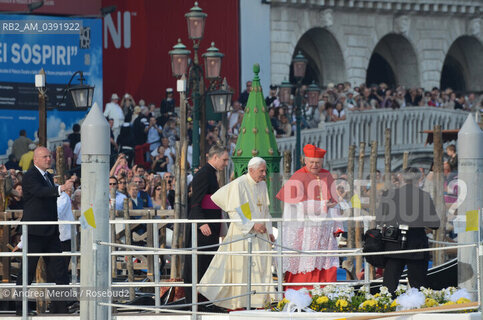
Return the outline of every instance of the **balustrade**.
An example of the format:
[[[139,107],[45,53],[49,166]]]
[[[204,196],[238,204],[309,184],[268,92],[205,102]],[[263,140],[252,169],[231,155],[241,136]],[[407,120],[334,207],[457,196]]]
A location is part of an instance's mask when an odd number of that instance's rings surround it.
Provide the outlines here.
[[[310,143],[327,150],[325,159],[332,167],[345,166],[345,160],[347,156],[349,145],[354,144],[359,145],[360,141],[365,141],[367,146],[375,139],[378,143],[378,155],[384,155],[384,133],[386,128],[391,128],[392,154],[399,154],[405,151],[418,152],[427,152],[432,150],[432,146],[424,146],[426,137],[421,131],[432,130],[436,124],[440,124],[443,130],[454,129],[459,129],[466,119],[468,112],[456,110],[436,109],[432,107],[408,107],[401,109],[375,110],[347,112],[347,120],[336,122],[328,122],[321,128],[303,130],[301,136],[301,146]],[[281,153],[286,150],[295,150],[295,137],[278,138],[277,142]]]

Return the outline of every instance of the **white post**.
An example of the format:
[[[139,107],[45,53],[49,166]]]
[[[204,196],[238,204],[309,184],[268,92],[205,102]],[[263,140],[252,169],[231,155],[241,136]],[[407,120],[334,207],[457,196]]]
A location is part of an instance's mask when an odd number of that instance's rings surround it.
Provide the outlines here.
[[[85,295],[81,297],[80,314],[82,320],[107,319],[109,307],[97,305],[101,302],[109,303],[110,299],[106,298],[111,276],[109,267],[110,247],[98,245],[97,241],[110,242],[109,225],[109,187],[108,182],[110,161],[110,131],[109,126],[98,105],[94,104],[82,125],[81,130],[82,178],[81,219],[89,222],[89,224],[83,224],[81,228],[81,292]],[[94,290],[104,293],[104,297],[90,297],[85,294]],[[85,213],[88,209],[93,211],[94,221]]]
[[[479,127],[475,121],[472,114],[469,114],[458,134],[458,142],[457,146],[458,158],[458,175],[459,197],[463,200],[461,204],[458,208],[458,214],[465,216],[467,212],[475,210],[479,213],[479,209],[483,207],[483,193],[480,188],[483,184],[483,132]],[[476,257],[473,248],[458,249],[458,285],[470,291],[473,291],[473,297],[476,298],[477,282],[477,263],[476,259],[482,259],[482,250],[479,251],[480,257]],[[478,232],[472,231],[458,233],[458,243],[477,243],[482,240],[478,238]],[[481,229],[481,216],[479,219]]]

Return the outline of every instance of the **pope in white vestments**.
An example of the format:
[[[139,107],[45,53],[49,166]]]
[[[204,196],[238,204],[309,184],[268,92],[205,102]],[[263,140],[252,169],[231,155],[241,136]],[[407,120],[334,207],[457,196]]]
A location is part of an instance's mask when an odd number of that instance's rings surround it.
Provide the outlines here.
[[[272,249],[269,241],[274,241],[271,222],[253,222],[252,219],[264,219],[271,218],[269,211],[269,198],[265,181],[266,173],[266,163],[262,158],[256,157],[251,159],[248,165],[248,173],[219,189],[211,198],[216,205],[229,214],[231,220],[240,220],[242,212],[248,213],[247,207],[249,207],[248,217],[243,218],[241,222],[231,222],[224,243],[243,238],[250,234],[258,235],[252,238],[253,252],[260,251],[268,251]],[[200,283],[205,284],[219,283],[224,284],[234,283],[245,284],[240,286],[220,286],[200,287],[199,292],[211,301],[242,295],[247,293],[248,266],[248,256],[223,254],[215,256]],[[268,283],[263,286],[252,286],[251,289],[261,293],[251,296],[251,307],[260,308],[270,302],[273,295],[264,292],[275,292],[271,270],[272,262],[271,256],[266,255],[252,256],[251,277],[252,283]],[[237,309],[247,307],[248,296],[241,297],[213,303],[218,306],[229,309]],[[248,241],[247,239],[220,246],[218,252],[248,252]]]

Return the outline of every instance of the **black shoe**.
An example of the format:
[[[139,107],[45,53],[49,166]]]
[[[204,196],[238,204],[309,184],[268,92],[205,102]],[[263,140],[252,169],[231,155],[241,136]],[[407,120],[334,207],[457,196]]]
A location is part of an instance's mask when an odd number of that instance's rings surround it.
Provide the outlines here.
[[[68,306],[66,301],[52,301],[49,306],[49,312],[53,314],[67,314],[68,312]]]
[[[227,309],[214,305],[202,305],[198,307],[203,307],[201,308],[204,309],[199,311],[214,313],[226,313],[228,312]]]
[[[78,312],[80,310],[80,306],[79,302],[76,301],[74,302],[69,305],[68,306],[68,313],[71,314]]]
[[[33,309],[28,309],[27,311],[27,315],[29,316],[33,316],[37,315],[36,311],[31,310]],[[16,314],[17,316],[21,316],[23,315],[22,310],[23,309],[16,309]]]

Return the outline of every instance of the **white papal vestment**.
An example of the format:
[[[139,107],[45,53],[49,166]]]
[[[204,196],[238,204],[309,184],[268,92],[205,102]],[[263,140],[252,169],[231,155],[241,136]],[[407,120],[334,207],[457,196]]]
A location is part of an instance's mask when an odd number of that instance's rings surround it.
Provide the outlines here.
[[[247,173],[219,189],[211,198],[221,209],[228,213],[231,219],[240,220],[240,216],[236,211],[242,204],[249,203],[252,219],[272,218],[269,212],[269,200],[266,183],[264,181],[257,183]],[[245,284],[241,286],[228,286],[200,287],[199,292],[211,301],[222,299],[247,293],[248,265],[248,256],[236,255],[216,255],[199,284],[223,283],[222,284],[236,283]],[[271,222],[265,222],[267,233],[263,234],[256,233],[253,229],[254,222],[249,221],[245,224],[231,221],[224,243],[243,238],[249,234],[255,233],[266,241],[252,237],[253,251],[271,251],[271,244],[267,242],[272,231]],[[252,290],[259,292],[274,292],[276,288],[272,285],[273,281],[271,269],[272,263],[272,256],[252,256],[251,277],[252,283],[270,283],[270,285],[260,286],[252,286]],[[248,252],[248,239],[220,246],[217,252]],[[247,296],[214,303],[215,305],[229,309],[235,309],[247,307]],[[270,302],[273,295],[264,293],[251,295],[251,307],[259,308]]]

